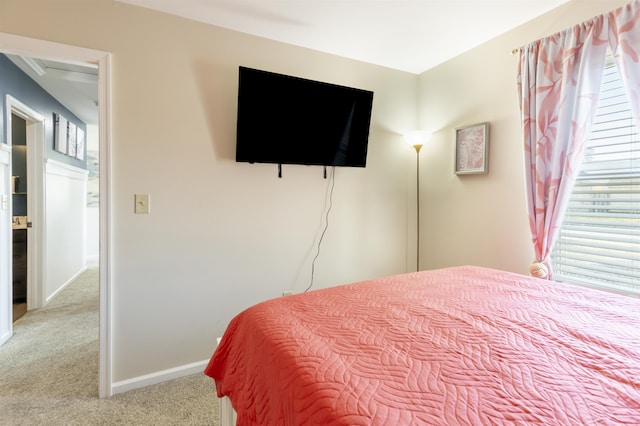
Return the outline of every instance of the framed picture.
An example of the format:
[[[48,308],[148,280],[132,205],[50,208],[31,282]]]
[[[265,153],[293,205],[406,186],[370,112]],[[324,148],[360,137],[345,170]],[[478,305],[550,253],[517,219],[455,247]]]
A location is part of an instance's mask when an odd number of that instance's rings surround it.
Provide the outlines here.
[[[77,146],[76,142],[77,132],[77,125],[69,120],[68,125],[68,147],[67,154],[72,157],[75,157],[77,152]]]
[[[83,129],[79,127],[77,127],[76,136],[76,158],[80,160],[84,160],[85,142],[85,134]]]
[[[455,174],[483,174],[488,172],[489,134],[489,122],[476,124],[462,127],[456,129],[455,150]]]
[[[54,149],[59,152],[63,154],[67,154],[68,138],[67,128],[68,126],[66,118],[59,114],[54,114]]]

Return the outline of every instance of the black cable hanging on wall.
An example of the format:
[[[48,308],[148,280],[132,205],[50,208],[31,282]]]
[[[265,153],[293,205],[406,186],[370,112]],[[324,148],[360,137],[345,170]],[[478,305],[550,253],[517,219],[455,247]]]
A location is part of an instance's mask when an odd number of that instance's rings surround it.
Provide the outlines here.
[[[329,198],[329,204],[325,216],[325,225],[318,242],[316,254],[312,261],[311,270],[311,277],[309,286],[304,290],[304,294],[305,293],[312,288],[314,280],[315,272],[315,263],[318,257],[319,257],[321,245],[325,234],[328,228],[329,222],[329,214],[332,208],[333,193],[335,185],[335,166],[333,166],[331,176],[331,184]]]

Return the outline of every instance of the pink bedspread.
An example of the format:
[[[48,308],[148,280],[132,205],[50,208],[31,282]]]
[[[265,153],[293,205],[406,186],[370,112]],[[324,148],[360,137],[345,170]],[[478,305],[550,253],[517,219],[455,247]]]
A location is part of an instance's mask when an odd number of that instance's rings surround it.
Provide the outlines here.
[[[640,299],[492,270],[467,266],[401,275],[270,300],[247,309],[232,320],[206,370],[216,383],[218,396],[229,396],[238,415],[238,425],[500,425],[504,424],[579,425],[640,424]]]

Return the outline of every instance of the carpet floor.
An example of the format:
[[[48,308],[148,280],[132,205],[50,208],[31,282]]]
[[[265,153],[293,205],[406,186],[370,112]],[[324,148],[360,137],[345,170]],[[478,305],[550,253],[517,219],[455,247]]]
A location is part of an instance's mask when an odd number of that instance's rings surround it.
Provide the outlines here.
[[[99,305],[98,268],[90,268],[71,283],[44,308],[28,312],[13,324],[14,336],[0,348],[0,425],[218,425],[218,406],[213,381],[201,373],[138,389],[103,399],[98,398],[99,356]]]

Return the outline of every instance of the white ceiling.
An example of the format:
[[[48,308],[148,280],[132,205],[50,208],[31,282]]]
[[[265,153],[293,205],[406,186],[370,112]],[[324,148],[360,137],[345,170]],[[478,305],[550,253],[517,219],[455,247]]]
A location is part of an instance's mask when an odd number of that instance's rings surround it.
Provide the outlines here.
[[[116,0],[229,29],[390,68],[418,74],[469,50],[542,14],[571,0]],[[20,68],[82,120],[89,124],[98,124],[97,95],[97,69],[87,68],[47,61],[36,60],[29,64],[29,59],[7,55]]]
[[[117,0],[119,1],[258,36],[391,68],[418,74],[504,33],[568,1],[564,0]]]
[[[15,55],[7,54],[6,56],[19,68],[59,102],[76,115],[79,119],[88,124],[98,124],[98,66],[83,66]]]

